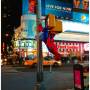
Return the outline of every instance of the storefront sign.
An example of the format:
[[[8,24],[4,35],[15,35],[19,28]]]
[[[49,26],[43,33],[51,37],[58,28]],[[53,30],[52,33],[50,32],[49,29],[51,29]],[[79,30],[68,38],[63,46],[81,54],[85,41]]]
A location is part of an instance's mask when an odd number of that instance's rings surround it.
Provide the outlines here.
[[[36,41],[32,40],[21,40],[19,41],[15,41],[15,45],[14,43],[15,48],[36,48],[36,44],[37,46]]]
[[[79,47],[80,46],[68,45],[59,45],[58,48],[62,48],[69,49],[78,49]]]

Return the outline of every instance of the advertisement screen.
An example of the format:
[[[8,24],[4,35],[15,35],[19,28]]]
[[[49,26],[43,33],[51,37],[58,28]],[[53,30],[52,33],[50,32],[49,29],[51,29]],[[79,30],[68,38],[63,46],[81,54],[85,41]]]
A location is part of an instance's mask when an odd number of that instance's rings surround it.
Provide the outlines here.
[[[83,23],[88,24],[89,22],[89,0],[41,0],[41,15],[44,16],[48,15],[49,14],[54,14],[58,19],[65,20],[69,20],[75,22]],[[22,5],[22,15],[27,14],[34,14],[35,16],[36,12],[36,0],[23,0]]]
[[[36,24],[36,15],[28,14],[27,15],[23,15],[22,23],[24,23],[25,24],[24,29],[22,33],[22,37],[25,38],[35,39],[36,35],[36,29],[37,31]],[[45,21],[42,21],[42,26],[45,27]]]
[[[41,0],[42,9],[41,7],[42,11],[42,15],[44,16],[49,14],[50,13],[55,15],[56,16],[58,17],[56,18],[63,19],[68,19],[68,20],[72,19],[72,6],[73,8],[72,2],[74,1],[70,0]]]
[[[84,23],[88,24],[89,22],[89,14],[80,12],[73,12],[73,21],[76,22]]]
[[[28,0],[22,0],[22,15],[27,14],[28,14],[28,7],[29,5]]]
[[[89,0],[73,0],[73,21],[78,22],[84,23],[88,24],[89,22]]]
[[[36,0],[29,0],[29,13],[36,13]]]
[[[28,20],[26,21],[27,25],[27,28],[28,30],[27,29],[28,33],[27,38],[33,38],[34,40],[36,33],[36,21],[31,19],[32,20]]]
[[[89,9],[89,0],[73,0],[73,8],[77,8],[79,11],[80,9],[88,11]]]
[[[22,15],[25,14],[30,14],[28,13],[32,14],[35,14],[36,12],[36,0],[22,0]]]

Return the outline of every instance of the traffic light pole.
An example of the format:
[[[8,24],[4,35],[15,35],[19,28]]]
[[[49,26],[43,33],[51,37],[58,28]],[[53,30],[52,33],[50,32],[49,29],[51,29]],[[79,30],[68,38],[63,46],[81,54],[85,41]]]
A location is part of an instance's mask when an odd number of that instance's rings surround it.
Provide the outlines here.
[[[37,60],[38,60],[37,67],[37,81],[35,90],[41,90],[41,83],[43,80],[43,70],[42,61],[43,61],[42,58],[43,60],[42,53],[42,42],[39,37],[39,31],[37,27]],[[41,15],[41,0],[36,0],[36,22],[37,26],[40,24],[41,24],[41,19],[40,21]]]

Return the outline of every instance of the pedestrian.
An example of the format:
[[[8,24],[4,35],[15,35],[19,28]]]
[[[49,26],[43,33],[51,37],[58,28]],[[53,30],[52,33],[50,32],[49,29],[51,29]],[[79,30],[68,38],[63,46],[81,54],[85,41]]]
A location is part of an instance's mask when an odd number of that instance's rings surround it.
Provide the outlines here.
[[[22,55],[19,59],[19,64],[22,65],[23,59]]]
[[[17,56],[16,52],[14,52],[13,55],[13,64],[16,64]]]

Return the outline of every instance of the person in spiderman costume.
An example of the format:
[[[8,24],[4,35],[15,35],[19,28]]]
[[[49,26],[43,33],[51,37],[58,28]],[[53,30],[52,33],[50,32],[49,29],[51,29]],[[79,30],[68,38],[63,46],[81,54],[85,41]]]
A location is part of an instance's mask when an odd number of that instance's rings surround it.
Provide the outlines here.
[[[56,33],[49,30],[48,29],[47,27],[43,28],[41,23],[38,27],[38,29],[41,35],[40,35],[41,39],[46,45],[49,51],[53,54],[54,54],[55,58],[54,56],[55,60],[60,60],[61,59],[61,55],[58,53],[58,49],[54,42],[54,37]],[[42,33],[43,34],[41,34],[41,33]]]
[[[54,42],[54,37],[56,33],[51,31],[49,31],[49,36],[48,36],[46,44],[50,52],[54,54],[55,61],[56,60],[60,60],[61,59],[60,55],[61,56],[58,52],[58,49],[55,43]]]

